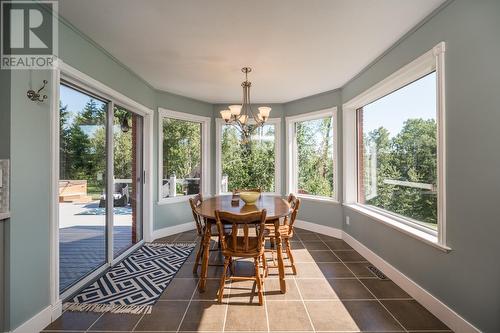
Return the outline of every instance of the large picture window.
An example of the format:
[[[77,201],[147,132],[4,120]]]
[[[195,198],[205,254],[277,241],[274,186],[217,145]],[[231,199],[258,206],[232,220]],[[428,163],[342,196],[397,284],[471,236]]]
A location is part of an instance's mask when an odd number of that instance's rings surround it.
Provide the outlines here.
[[[160,202],[169,202],[183,200],[187,200],[188,197],[201,193],[206,194],[209,190],[207,183],[208,181],[208,141],[209,129],[208,129],[210,118],[193,115],[160,109],[159,134],[160,139],[159,192]]]
[[[358,109],[357,114],[358,142],[358,202],[407,218],[433,230],[437,230],[437,134],[436,111],[436,73],[432,72],[400,89]]]
[[[249,138],[244,138],[235,126],[225,124],[223,121],[219,121],[217,126],[218,140],[218,159],[217,163],[218,175],[218,193],[227,193],[237,189],[254,188],[261,188],[263,192],[274,192],[279,193],[279,186],[280,178],[279,167],[280,163],[279,144],[279,124],[280,119],[269,119],[265,125],[255,130]]]
[[[418,58],[343,105],[344,159],[344,199],[346,206],[409,235],[446,250],[445,224],[446,220],[445,153],[445,132],[444,59],[445,45],[443,41]]]
[[[289,190],[296,193],[300,196],[305,197],[330,200],[336,200],[336,142],[335,138],[336,132],[336,109],[329,109],[321,111],[308,113],[302,115],[287,117],[288,139],[288,178]]]

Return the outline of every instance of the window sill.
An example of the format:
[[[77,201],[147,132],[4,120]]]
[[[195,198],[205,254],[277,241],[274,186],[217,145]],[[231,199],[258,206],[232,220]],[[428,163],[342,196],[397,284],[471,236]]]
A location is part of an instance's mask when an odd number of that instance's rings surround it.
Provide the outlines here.
[[[196,195],[188,195],[184,196],[178,196],[170,198],[164,198],[158,201],[157,203],[159,206],[182,202],[187,202],[189,199],[194,197]]]
[[[331,203],[340,204],[335,198],[327,197],[316,196],[300,194],[296,194],[296,197],[303,199],[306,201],[321,202]]]
[[[439,244],[437,236],[432,235],[423,231],[419,230],[388,216],[378,213],[370,209],[366,208],[361,205],[357,204],[344,204],[344,206],[348,208],[361,214],[371,218],[378,222],[382,223],[409,236],[416,239],[421,241],[438,249],[444,252],[449,252],[453,249],[443,244]]]

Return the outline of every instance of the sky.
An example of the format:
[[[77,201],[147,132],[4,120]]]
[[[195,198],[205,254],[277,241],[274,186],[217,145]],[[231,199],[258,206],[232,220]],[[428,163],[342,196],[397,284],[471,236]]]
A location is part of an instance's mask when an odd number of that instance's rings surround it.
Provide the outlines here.
[[[97,103],[97,107],[101,107],[105,103],[100,101],[85,94],[62,84],[60,86],[60,100],[62,105],[65,106],[67,105],[67,110],[70,114],[69,119],[70,123],[79,111],[80,112],[85,107],[86,103],[92,99]]]
[[[416,118],[429,119],[436,119],[436,74],[434,72],[378,100],[367,105],[363,109],[363,129],[367,132],[378,128],[382,126],[389,130],[391,137],[397,135],[402,128],[404,123],[408,119]]]

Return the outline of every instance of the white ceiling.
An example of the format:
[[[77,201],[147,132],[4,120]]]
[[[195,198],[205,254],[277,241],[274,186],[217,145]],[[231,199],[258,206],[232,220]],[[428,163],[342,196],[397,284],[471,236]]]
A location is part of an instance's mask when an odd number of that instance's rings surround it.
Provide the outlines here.
[[[252,102],[281,103],[341,87],[349,80],[443,2],[442,0],[215,0],[60,0],[59,5],[60,14],[157,89],[163,90],[213,103],[235,102],[241,99],[242,66],[251,66]]]

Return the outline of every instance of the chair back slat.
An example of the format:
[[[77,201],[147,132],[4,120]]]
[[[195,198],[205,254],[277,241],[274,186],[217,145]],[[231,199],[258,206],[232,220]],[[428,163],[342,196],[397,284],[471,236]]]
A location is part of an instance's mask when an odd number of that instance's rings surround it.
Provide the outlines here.
[[[292,197],[291,200],[293,200],[289,203],[291,203],[292,212],[289,221],[289,233],[292,233],[293,231],[293,226],[299,211],[301,201],[298,197],[297,199],[293,194],[290,194],[289,199]]]
[[[244,250],[247,251],[248,251],[249,247],[249,230],[248,224],[244,224],[243,226],[244,232]]]
[[[215,213],[217,226],[221,240],[222,251],[229,251],[233,252],[242,251],[246,252],[253,251],[260,251],[263,245],[264,239],[264,234],[266,215],[267,213],[265,209],[264,210],[242,214],[234,214],[229,212],[216,210]],[[231,224],[231,233],[228,235],[228,228],[224,234],[224,224]],[[252,228],[255,227],[255,235],[250,233],[250,228]],[[229,238],[231,240],[230,244],[226,243]],[[242,231],[242,235],[240,236],[241,231]]]
[[[203,222],[202,217],[198,214],[197,209],[201,204],[203,202],[203,198],[201,194],[196,194],[193,198],[189,198],[189,201],[191,208],[194,220],[195,221],[198,235],[201,236],[203,232]]]

